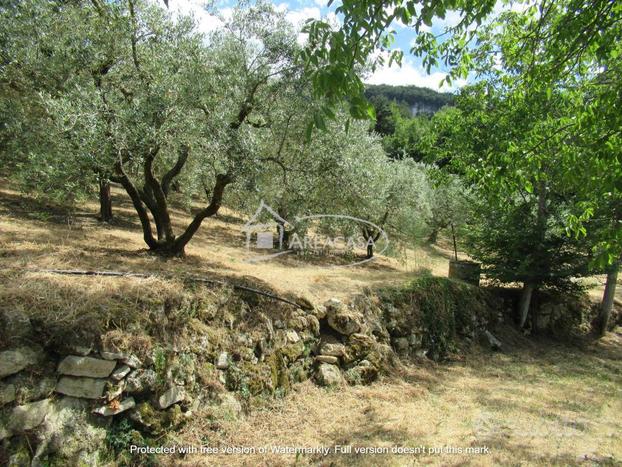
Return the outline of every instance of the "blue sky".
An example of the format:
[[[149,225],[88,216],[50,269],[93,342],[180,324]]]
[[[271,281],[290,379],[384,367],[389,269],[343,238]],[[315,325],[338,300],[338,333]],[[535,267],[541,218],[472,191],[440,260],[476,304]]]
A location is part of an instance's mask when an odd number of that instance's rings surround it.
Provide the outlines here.
[[[442,69],[433,69],[429,75],[421,65],[421,60],[409,54],[410,45],[415,37],[414,29],[395,22],[394,27],[396,34],[396,46],[402,49],[406,53],[401,68],[396,65],[379,69],[364,81],[373,84],[412,85],[427,87],[435,90],[450,91],[465,84],[465,81],[455,82],[452,88],[444,87],[439,89],[439,84],[445,75]],[[340,0],[336,0],[330,8],[326,7],[328,0],[273,0],[274,5],[286,12],[286,16],[296,27],[300,27],[308,18],[315,18],[326,17],[334,21],[338,21],[334,11]],[[169,7],[174,14],[189,14],[193,15],[200,30],[204,32],[208,32],[216,28],[221,24],[219,19],[207,11],[205,7],[208,3],[204,0],[170,0]],[[212,4],[210,11],[216,11],[224,17],[228,16],[236,2],[232,0],[216,0]],[[458,18],[457,14],[451,13],[443,20],[438,19],[434,21],[434,25],[431,30],[436,33],[442,31],[446,26],[456,24]],[[300,40],[304,40],[301,35]]]

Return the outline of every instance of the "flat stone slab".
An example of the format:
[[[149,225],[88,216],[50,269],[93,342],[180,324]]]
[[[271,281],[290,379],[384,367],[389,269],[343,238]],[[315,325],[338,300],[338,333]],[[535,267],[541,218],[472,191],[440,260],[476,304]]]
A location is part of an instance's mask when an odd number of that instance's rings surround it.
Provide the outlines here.
[[[106,383],[106,379],[98,379],[83,377],[76,377],[62,376],[58,382],[55,390],[59,393],[69,396],[93,399],[97,399],[102,397]]]
[[[84,376],[94,378],[108,377],[114,369],[116,365],[115,361],[104,360],[90,357],[78,356],[66,356],[59,365],[58,370],[60,374],[76,376]]]
[[[331,364],[335,365],[338,364],[339,358],[331,355],[319,355],[315,357],[318,362],[319,362]]]
[[[43,399],[43,400],[15,407],[11,413],[10,420],[7,427],[10,432],[22,432],[33,429],[42,423],[47,415],[53,408],[53,406],[50,399]]]
[[[26,347],[0,352],[0,378],[14,374],[35,363],[37,359],[36,352]]]
[[[113,380],[118,381],[119,381],[129,374],[129,373],[131,371],[130,367],[126,365],[122,365],[114,370],[110,376]]]
[[[101,357],[106,360],[121,360],[129,356],[125,353],[121,352],[115,352],[101,351],[100,354]]]
[[[185,394],[183,388],[176,386],[174,386],[162,394],[158,400],[159,408],[161,409],[165,409],[174,404],[181,401],[185,399]]]
[[[117,404],[111,404],[94,409],[93,412],[94,413],[105,416],[113,416],[135,407],[135,401],[133,397],[130,397]]]

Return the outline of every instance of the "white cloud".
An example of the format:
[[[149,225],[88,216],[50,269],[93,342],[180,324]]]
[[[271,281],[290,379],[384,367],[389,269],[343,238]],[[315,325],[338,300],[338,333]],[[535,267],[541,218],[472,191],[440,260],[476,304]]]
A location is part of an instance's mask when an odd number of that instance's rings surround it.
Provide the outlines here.
[[[460,88],[467,84],[467,81],[462,79],[452,82],[452,87],[444,83],[443,88],[439,87],[440,83],[446,75],[446,73],[440,72],[434,72],[428,75],[422,67],[415,65],[410,59],[404,59],[401,67],[394,64],[392,67],[384,66],[375,71],[365,82],[369,84],[409,85],[425,87],[438,91],[452,91]]]
[[[211,3],[204,0],[186,0],[182,1],[169,2],[169,8],[173,17],[186,16],[190,16],[194,18],[198,31],[206,34],[217,29],[223,25],[223,20],[232,14],[232,9],[223,9],[219,10],[219,17],[211,14],[206,9]]]
[[[286,17],[295,27],[300,28],[304,24],[306,20],[313,18],[314,19],[320,19],[321,15],[320,9],[316,7],[308,7],[298,10],[290,10],[286,12]]]

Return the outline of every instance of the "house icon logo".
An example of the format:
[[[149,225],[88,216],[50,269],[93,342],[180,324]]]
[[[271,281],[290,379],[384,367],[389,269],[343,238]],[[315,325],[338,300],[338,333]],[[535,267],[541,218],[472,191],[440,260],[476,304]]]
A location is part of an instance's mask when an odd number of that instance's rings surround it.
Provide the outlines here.
[[[244,225],[242,230],[246,235],[246,249],[254,248],[259,249],[270,250],[274,249],[283,250],[284,229],[291,227],[291,224],[280,216],[277,212],[261,200],[259,207],[254,214]],[[265,212],[269,215],[270,222],[262,223],[260,221]],[[255,237],[255,241],[253,243],[253,237]]]

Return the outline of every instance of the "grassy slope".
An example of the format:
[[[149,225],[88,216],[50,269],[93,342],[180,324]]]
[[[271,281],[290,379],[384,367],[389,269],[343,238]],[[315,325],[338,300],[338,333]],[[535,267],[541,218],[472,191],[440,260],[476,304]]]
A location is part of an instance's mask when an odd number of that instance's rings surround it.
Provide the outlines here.
[[[576,465],[587,459],[586,465],[622,465],[622,333],[611,334],[603,341],[580,350],[548,342],[532,342],[508,330],[503,341],[513,343],[508,353],[468,355],[463,361],[440,365],[422,361],[407,365],[400,378],[388,378],[371,386],[350,387],[339,391],[328,391],[307,383],[301,384],[291,396],[249,416],[241,422],[228,422],[210,441],[210,445],[249,446],[282,445],[297,446],[340,445],[369,446],[451,446],[456,447],[489,446],[490,455],[330,455],[326,458],[304,456],[297,461],[293,455],[217,456],[208,458],[216,465],[355,465],[367,466],[388,465]],[[195,431],[189,430],[183,438],[200,445]],[[207,458],[195,456],[189,460],[189,465]]]
[[[471,462],[479,465],[508,464],[575,464],[579,455],[606,462],[609,456],[622,463],[621,421],[622,405],[622,335],[613,333],[603,342],[580,350],[546,342],[533,343],[509,332],[504,341],[513,343],[510,353],[490,355],[469,355],[465,360],[442,366],[420,361],[404,367],[403,375],[370,386],[327,391],[308,383],[298,386],[292,395],[283,400],[269,401],[267,409],[252,413],[239,422],[225,422],[219,432],[210,432],[210,444],[251,445],[277,444],[281,445],[354,444],[370,446],[399,445],[449,445],[462,447],[486,444],[494,450],[491,456],[475,457],[455,456],[438,458],[386,457],[329,457],[337,465],[412,465],[413,461],[449,465]],[[60,309],[74,308],[76,313],[106,301],[110,293],[129,302],[140,301],[143,283],[151,284],[158,294],[175,294],[179,285],[173,281],[54,276],[40,273],[25,272],[22,268],[79,268],[215,275],[254,276],[279,291],[296,293],[317,301],[333,296],[345,297],[364,286],[401,282],[419,268],[427,268],[439,275],[446,273],[447,259],[441,255],[422,251],[412,252],[407,265],[384,257],[365,267],[335,270],[322,270],[290,261],[252,265],[243,262],[245,254],[241,220],[228,213],[206,222],[188,249],[188,260],[161,261],[142,251],[143,245],[139,229],[126,197],[115,191],[115,225],[103,226],[92,218],[98,206],[87,203],[71,219],[12,190],[0,189],[0,279],[3,299],[15,299],[16,303],[40,304],[61,297]],[[210,459],[218,464],[293,464],[294,457],[223,457]],[[181,440],[199,444],[206,432],[198,416],[181,435]],[[173,218],[179,229],[190,217],[178,210]],[[302,458],[301,463],[319,463],[320,458]]]
[[[252,264],[244,262],[248,254],[245,248],[245,236],[241,229],[244,221],[225,209],[215,218],[207,219],[188,246],[186,259],[162,261],[146,253],[138,221],[126,196],[117,189],[113,192],[115,222],[110,226],[100,224],[95,218],[97,207],[96,203],[85,204],[69,219],[55,208],[41,204],[13,190],[2,188],[0,192],[0,261],[3,269],[12,268],[68,269],[75,268],[174,274],[252,276],[263,280],[277,290],[306,296],[316,303],[334,296],[344,298],[366,286],[395,283],[405,280],[416,270],[427,269],[440,276],[447,273],[447,258],[435,251],[410,251],[406,263],[384,257],[354,268],[320,269],[315,266],[298,262],[295,258],[287,256],[283,260]],[[173,220],[176,231],[180,232],[190,221],[190,216],[182,211],[174,209]],[[81,282],[92,283],[98,281],[91,278],[71,278],[72,283]],[[52,279],[47,275],[28,273],[27,277],[43,277],[55,281],[63,281],[58,278]]]

